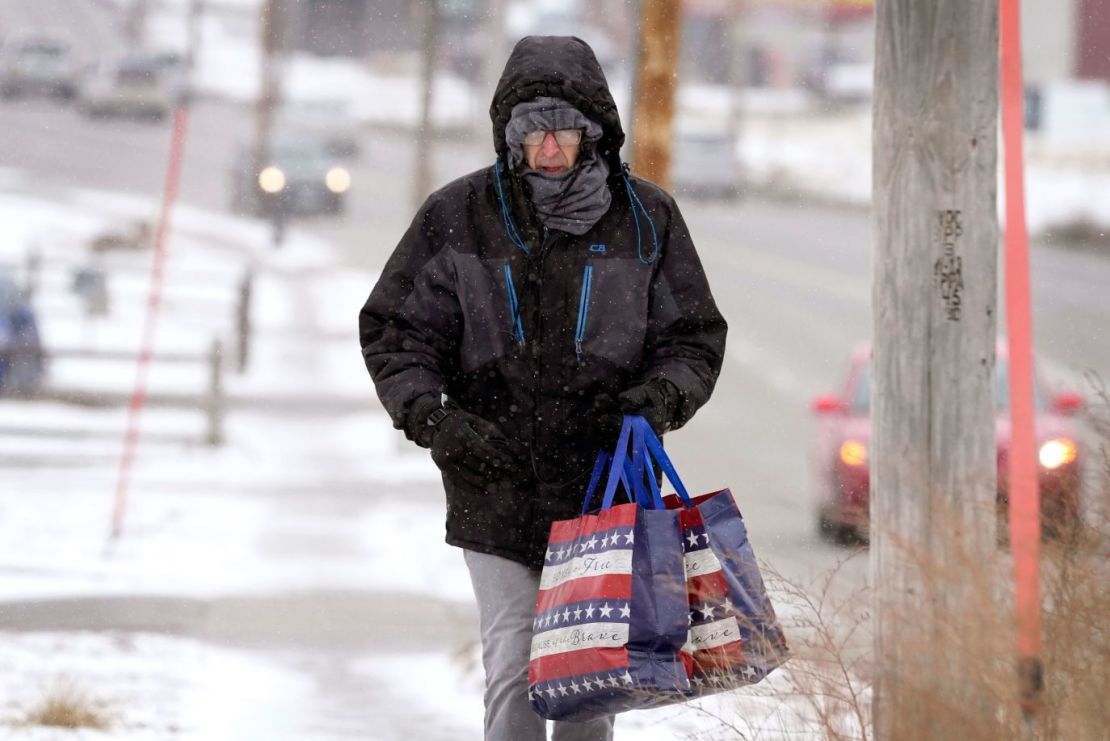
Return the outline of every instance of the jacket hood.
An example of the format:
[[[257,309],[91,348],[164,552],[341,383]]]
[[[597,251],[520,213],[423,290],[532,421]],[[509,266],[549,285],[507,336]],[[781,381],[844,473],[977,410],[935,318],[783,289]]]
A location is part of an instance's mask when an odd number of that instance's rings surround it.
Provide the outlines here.
[[[604,133],[598,143],[598,154],[609,161],[612,173],[620,172],[620,150],[625,138],[615,103],[602,69],[592,49],[580,38],[569,36],[528,36],[518,42],[511,53],[496,88],[490,110],[495,148],[499,158],[505,159],[508,148],[505,137],[505,129],[515,105],[543,96],[560,98],[569,102],[584,114],[601,125]]]

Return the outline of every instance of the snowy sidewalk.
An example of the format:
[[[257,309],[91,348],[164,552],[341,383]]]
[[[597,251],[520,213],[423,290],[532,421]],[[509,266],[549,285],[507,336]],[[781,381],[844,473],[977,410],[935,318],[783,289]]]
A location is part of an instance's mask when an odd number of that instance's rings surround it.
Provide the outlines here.
[[[442,505],[437,472],[424,454],[403,442],[374,400],[358,355],[354,316],[374,277],[335,266],[327,246],[304,237],[273,254],[261,225],[181,209],[171,246],[166,303],[155,352],[182,352],[228,330],[230,291],[247,263],[256,267],[254,356],[247,374],[226,377],[230,404],[222,448],[203,445],[204,414],[194,408],[147,408],[122,539],[105,548],[126,410],[107,402],[130,388],[135,365],[124,362],[72,361],[55,368],[50,384],[99,392],[106,406],[91,408],[41,401],[0,400],[0,629],[0,665],[0,721],[14,721],[61,677],[107,701],[117,717],[113,732],[96,738],[403,738],[404,718],[391,719],[398,705],[414,709],[411,690],[391,677],[402,663],[442,678],[454,694],[462,670],[449,657],[460,653],[469,663],[473,618],[466,584],[457,579],[462,557],[442,543]],[[67,271],[82,261],[65,262],[90,235],[118,220],[145,216],[149,204],[76,191],[35,198],[30,189],[11,188],[0,200],[8,265],[22,262],[21,246],[37,244],[44,263],[39,302],[46,342],[136,348],[146,285],[140,266],[150,253],[102,255],[114,298],[108,317],[86,320],[68,289]],[[150,374],[153,392],[197,391],[205,370],[189,373],[154,363]],[[427,713],[428,738],[460,738],[481,723],[458,713],[441,724]],[[86,737],[50,729],[7,729],[20,738]],[[184,297],[203,289],[218,297],[199,312]],[[420,551],[404,569],[397,558],[415,545]]]

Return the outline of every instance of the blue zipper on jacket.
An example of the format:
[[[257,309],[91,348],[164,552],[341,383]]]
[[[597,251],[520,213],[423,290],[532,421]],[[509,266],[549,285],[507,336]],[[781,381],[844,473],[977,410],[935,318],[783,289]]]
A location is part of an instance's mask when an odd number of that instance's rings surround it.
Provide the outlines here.
[[[519,304],[513,281],[511,269],[509,262],[506,262],[503,267],[503,271],[505,279],[509,305],[511,322],[514,336],[521,347],[525,347],[525,339],[519,313]]]
[[[582,344],[585,339],[589,308],[589,304],[592,281],[592,266],[588,264],[584,266],[575,339],[575,345],[577,360],[581,365],[582,357]]]

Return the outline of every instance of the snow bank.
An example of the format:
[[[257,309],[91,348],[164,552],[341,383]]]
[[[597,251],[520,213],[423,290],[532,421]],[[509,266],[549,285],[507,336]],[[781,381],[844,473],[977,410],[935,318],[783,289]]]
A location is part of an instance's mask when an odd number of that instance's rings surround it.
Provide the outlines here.
[[[749,115],[742,119],[738,147],[749,183],[756,188],[786,194],[863,205],[871,203],[871,113],[869,108],[831,113]],[[1061,140],[1035,133],[1028,136],[1026,167],[1027,221],[1032,234],[1043,234],[1056,228],[1082,224],[1110,230],[1110,150],[1104,137],[1089,135]],[[1004,198],[1000,159],[999,216],[1004,219]]]

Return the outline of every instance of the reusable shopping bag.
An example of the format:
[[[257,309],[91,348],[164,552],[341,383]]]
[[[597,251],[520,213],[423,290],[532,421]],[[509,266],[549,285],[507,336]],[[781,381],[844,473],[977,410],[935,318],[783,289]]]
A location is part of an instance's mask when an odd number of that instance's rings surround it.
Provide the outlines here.
[[[552,720],[579,720],[673,701],[692,691],[680,653],[687,640],[689,622],[679,513],[655,502],[644,502],[644,488],[632,485],[627,449],[632,429],[631,419],[626,417],[612,460],[602,452],[597,460],[580,517],[552,523],[537,601],[529,668],[529,699],[537,714]],[[588,513],[591,498],[606,468],[609,474],[601,507],[594,513]],[[614,505],[617,484],[623,477],[630,502]]]
[[[583,719],[627,710],[675,703],[693,697],[758,682],[787,657],[785,641],[765,591],[739,510],[727,489],[692,500],[646,419],[626,417],[614,455],[599,454],[580,518],[553,523],[539,593],[529,669],[529,698],[536,712],[549,719]],[[650,463],[657,462],[678,493],[663,500]],[[596,514],[589,513],[589,503],[606,466],[609,474],[602,505]],[[617,484],[622,481],[631,502],[613,506]]]

